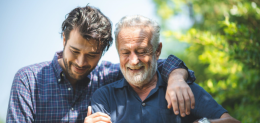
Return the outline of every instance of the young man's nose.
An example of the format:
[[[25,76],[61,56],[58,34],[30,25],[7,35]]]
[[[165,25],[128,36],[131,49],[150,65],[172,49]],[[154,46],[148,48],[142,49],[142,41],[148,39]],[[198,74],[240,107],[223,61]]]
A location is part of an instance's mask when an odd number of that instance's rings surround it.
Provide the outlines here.
[[[83,55],[79,55],[76,61],[76,62],[79,67],[83,67],[87,65],[88,65],[88,60],[87,62],[86,56]]]

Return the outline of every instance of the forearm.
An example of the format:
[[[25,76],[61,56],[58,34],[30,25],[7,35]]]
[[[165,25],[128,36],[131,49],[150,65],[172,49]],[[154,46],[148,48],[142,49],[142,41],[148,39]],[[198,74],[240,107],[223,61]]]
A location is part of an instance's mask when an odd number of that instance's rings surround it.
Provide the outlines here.
[[[221,114],[223,115],[219,118],[221,119],[210,119],[208,120],[212,123],[242,123],[231,116],[227,113],[223,113],[225,114]],[[195,122],[195,123],[199,123],[197,122],[199,121]]]
[[[208,120],[212,123],[241,123],[241,122],[237,120],[232,117],[228,117],[230,118],[222,118],[220,119]]]
[[[227,113],[223,113],[225,114],[221,114],[223,115],[219,118],[221,119],[215,119],[209,121],[212,123],[242,123],[231,116]]]

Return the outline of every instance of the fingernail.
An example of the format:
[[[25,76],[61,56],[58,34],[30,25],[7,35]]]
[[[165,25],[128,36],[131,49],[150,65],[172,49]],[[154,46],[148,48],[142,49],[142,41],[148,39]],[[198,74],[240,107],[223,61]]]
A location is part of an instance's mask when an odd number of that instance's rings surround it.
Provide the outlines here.
[[[179,113],[179,111],[175,111],[175,114],[178,115]]]
[[[182,113],[182,117],[185,117],[185,113]]]
[[[185,113],[188,115],[191,113],[189,112]]]

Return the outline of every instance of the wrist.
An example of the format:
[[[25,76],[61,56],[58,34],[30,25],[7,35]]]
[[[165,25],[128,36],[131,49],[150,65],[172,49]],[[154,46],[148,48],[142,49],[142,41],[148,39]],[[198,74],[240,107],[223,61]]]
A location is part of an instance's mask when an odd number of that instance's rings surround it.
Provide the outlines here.
[[[168,80],[171,78],[180,78],[186,80],[188,77],[188,73],[186,69],[180,68],[178,68],[174,70],[169,74],[169,76]]]
[[[172,71],[168,79],[168,85],[170,83],[174,83],[184,81],[185,83],[185,75],[184,75],[178,71]]]
[[[197,122],[200,123],[212,123],[205,117],[201,119]]]

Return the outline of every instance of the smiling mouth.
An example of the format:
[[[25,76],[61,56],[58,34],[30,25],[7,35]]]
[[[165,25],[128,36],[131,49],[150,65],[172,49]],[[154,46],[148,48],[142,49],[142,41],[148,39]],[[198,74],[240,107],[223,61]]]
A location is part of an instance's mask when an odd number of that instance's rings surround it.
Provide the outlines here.
[[[144,66],[143,66],[139,68],[133,68],[127,67],[128,70],[133,72],[137,72],[144,69]]]
[[[75,66],[72,66],[76,69],[74,71],[78,74],[84,74],[86,72],[87,68],[79,68]]]

